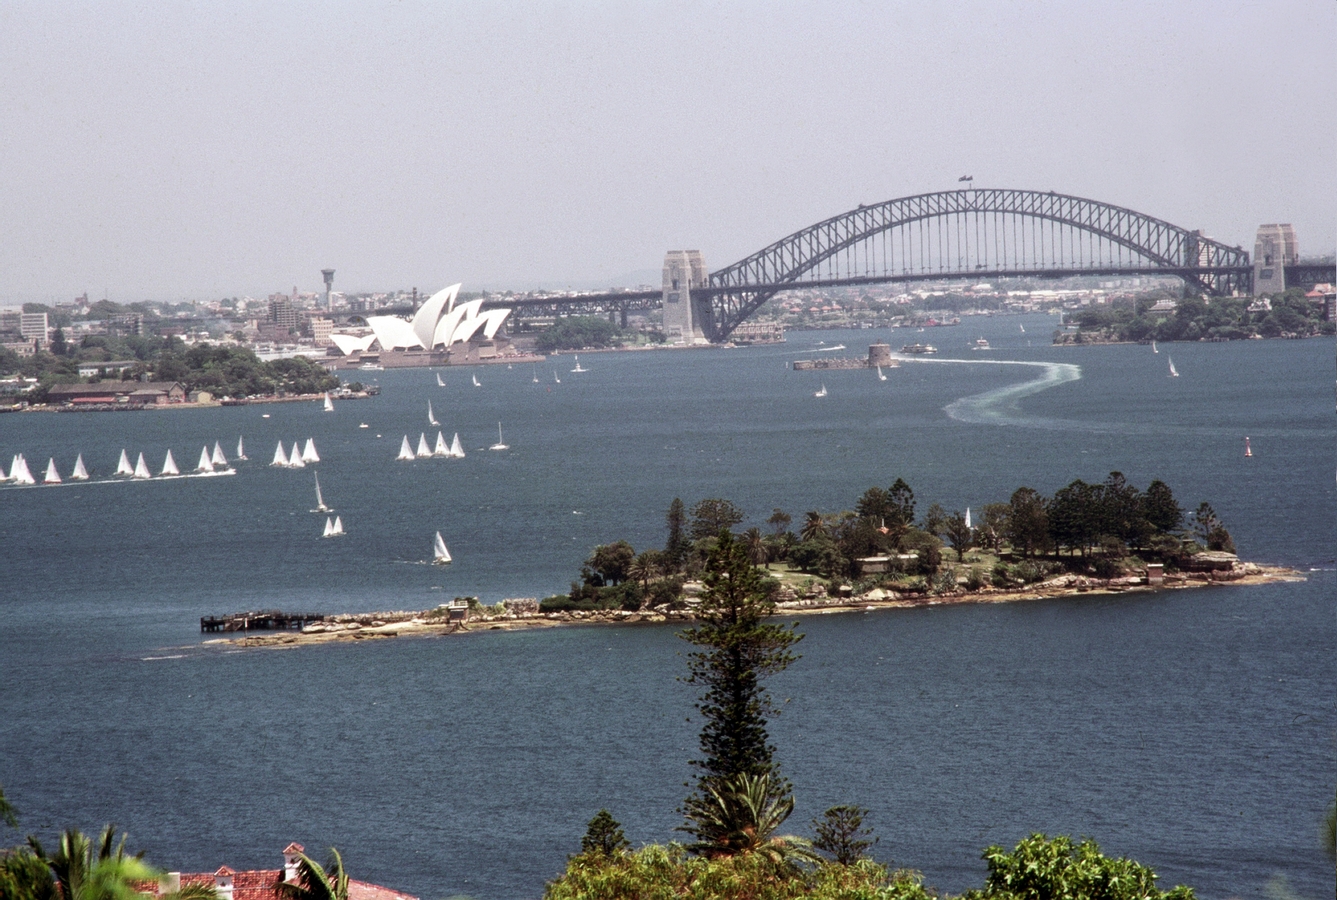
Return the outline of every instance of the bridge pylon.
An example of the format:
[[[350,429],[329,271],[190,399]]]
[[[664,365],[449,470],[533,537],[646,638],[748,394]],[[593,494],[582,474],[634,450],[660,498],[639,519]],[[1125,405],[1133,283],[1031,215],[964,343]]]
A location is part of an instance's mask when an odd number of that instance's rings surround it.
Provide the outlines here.
[[[712,314],[708,296],[697,298],[692,297],[693,289],[707,288],[709,275],[699,250],[679,250],[666,252],[663,269],[663,326],[666,338],[671,343],[688,344],[707,343],[706,334]]]

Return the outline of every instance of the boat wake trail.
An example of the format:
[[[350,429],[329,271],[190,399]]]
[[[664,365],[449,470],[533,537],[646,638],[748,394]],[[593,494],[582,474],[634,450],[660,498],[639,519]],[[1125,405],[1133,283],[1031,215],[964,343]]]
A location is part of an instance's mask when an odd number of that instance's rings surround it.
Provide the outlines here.
[[[1019,409],[1019,401],[1062,384],[1078,380],[1082,377],[1081,367],[1075,364],[1032,361],[998,360],[960,360],[964,364],[981,365],[1024,366],[1040,369],[1038,376],[1030,380],[958,399],[943,408],[949,417],[958,421],[975,424],[1010,425],[1061,430],[1089,430],[1091,424],[1026,415]],[[932,360],[939,363],[958,362],[953,360]]]

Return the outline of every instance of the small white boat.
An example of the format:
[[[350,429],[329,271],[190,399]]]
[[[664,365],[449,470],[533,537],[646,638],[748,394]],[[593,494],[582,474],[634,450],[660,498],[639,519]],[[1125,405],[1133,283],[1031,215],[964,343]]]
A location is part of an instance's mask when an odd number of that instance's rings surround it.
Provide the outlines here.
[[[436,382],[439,387],[446,387],[439,373],[436,373]]]
[[[135,467],[133,471],[133,477],[141,479],[148,479],[152,477],[151,473],[147,466],[143,453],[141,451],[138,455]]]
[[[398,460],[413,460],[415,457],[407,435],[405,435],[402,441],[400,450],[396,458]]]
[[[18,454],[14,459],[11,466],[10,479],[17,484],[24,485],[35,485],[36,481],[31,472],[23,454]]]
[[[70,477],[73,480],[88,480],[90,476],[85,466],[81,453],[77,457],[74,469]]]
[[[582,367],[579,362],[578,355],[574,355],[575,366],[571,371],[574,373],[580,373],[588,371],[588,370]]]
[[[984,338],[980,336],[973,344],[973,349],[978,350],[987,350],[991,349],[989,342]]]
[[[322,537],[330,537],[333,533],[333,520],[327,516],[326,522],[323,530]]]
[[[1155,340],[1153,340],[1151,345],[1152,347],[1153,353],[1158,354],[1159,352],[1158,348],[1157,348]]]
[[[334,412],[334,407],[331,398],[328,392],[324,393],[323,411],[328,412]]]
[[[451,563],[452,559],[444,541],[439,531],[435,535],[433,549],[433,564],[442,565],[447,565]]]
[[[877,374],[879,381],[886,381],[887,377],[882,371],[880,364],[877,368]]]
[[[359,370],[364,371],[384,371],[384,366],[372,362],[368,362],[359,366]]]
[[[160,475],[163,476],[173,476],[181,474],[173,458],[170,448],[166,454],[163,466]]]
[[[312,438],[308,438],[301,454],[300,458],[303,463],[316,463],[320,462],[320,458],[317,452]]]
[[[366,423],[360,423],[358,427],[361,429],[366,429],[370,426]]]
[[[228,461],[223,452],[219,443],[215,441],[211,459],[214,466],[224,468],[228,467]]]
[[[498,442],[490,446],[488,450],[498,451],[510,449],[508,445],[504,443],[502,433],[501,422],[498,423],[499,437]]]
[[[465,458],[465,454],[458,433],[455,433],[453,439],[450,450],[450,457],[460,459]]]
[[[473,386],[477,387],[481,387],[481,384],[477,378],[476,374],[472,374],[471,377]]]
[[[48,484],[59,484],[62,480],[55,465],[54,458],[49,458],[49,462],[44,476],[43,483]]]
[[[1252,457],[1252,452],[1250,442],[1250,438],[1246,436],[1245,441],[1245,450],[1244,457]]]
[[[340,516],[336,515],[334,521],[331,536],[343,536],[345,533]]]
[[[318,473],[313,473],[315,476],[315,488],[317,503],[316,509],[313,512],[328,512],[330,509],[323,500],[321,488],[319,482]]]
[[[826,397],[828,394],[826,387],[823,382],[820,390],[814,393],[814,396],[819,398]]]
[[[560,379],[557,374],[555,370],[554,371],[554,379],[555,383],[560,384]]]
[[[427,458],[431,456],[432,452],[424,433],[420,433],[420,437],[417,445],[416,458]]]
[[[536,365],[534,368],[532,380],[533,383],[539,383],[539,379],[536,370]]]
[[[1025,331],[1024,324],[1019,324],[1020,331],[1021,333],[1025,333]]]
[[[243,461],[249,459],[245,454],[244,449],[243,438],[239,436],[237,448],[236,459]]]
[[[129,461],[126,451],[123,449],[121,452],[117,467],[115,474],[119,476],[134,476],[134,470]]]
[[[209,449],[206,444],[202,449],[201,455],[196,468],[196,472],[203,473],[213,473],[215,469]]]
[[[450,447],[445,441],[442,432],[438,431],[432,453],[433,457],[450,458]]]
[[[281,441],[277,444],[274,456],[270,465],[278,467],[287,467],[289,463],[287,454]]]
[[[1169,371],[1170,377],[1179,377],[1179,374],[1173,362],[1172,357],[1169,360]]]
[[[430,426],[436,427],[440,424],[436,419],[433,412],[431,401],[429,399],[428,408],[428,421]]]
[[[301,468],[306,466],[304,461],[299,442],[294,441],[292,451],[289,457],[288,466],[294,468]]]

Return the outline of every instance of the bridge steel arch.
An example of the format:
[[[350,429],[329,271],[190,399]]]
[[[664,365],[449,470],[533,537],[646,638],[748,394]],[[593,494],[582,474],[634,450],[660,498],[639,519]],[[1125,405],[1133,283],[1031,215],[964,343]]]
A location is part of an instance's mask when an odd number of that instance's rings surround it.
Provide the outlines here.
[[[1159,219],[1123,207],[1070,195],[1026,190],[973,188],[917,195],[859,207],[800,230],[709,276],[709,286],[691,291],[706,338],[720,342],[765,302],[784,290],[827,285],[958,278],[1051,277],[1086,274],[1172,274],[1206,293],[1219,295],[1250,287],[1251,273],[1248,253]]]

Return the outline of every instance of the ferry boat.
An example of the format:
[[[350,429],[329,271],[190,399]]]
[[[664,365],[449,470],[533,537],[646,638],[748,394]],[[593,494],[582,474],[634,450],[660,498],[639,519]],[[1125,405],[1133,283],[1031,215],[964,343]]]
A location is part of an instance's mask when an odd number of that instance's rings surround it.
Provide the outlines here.
[[[901,348],[901,352],[907,354],[929,354],[938,353],[937,349],[931,345],[917,343],[905,345]]]

